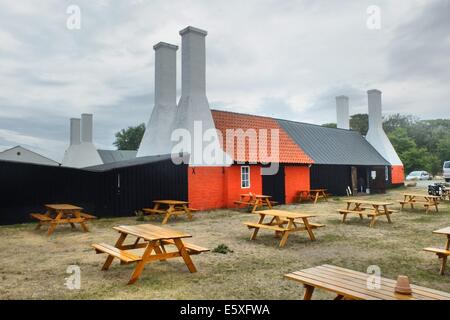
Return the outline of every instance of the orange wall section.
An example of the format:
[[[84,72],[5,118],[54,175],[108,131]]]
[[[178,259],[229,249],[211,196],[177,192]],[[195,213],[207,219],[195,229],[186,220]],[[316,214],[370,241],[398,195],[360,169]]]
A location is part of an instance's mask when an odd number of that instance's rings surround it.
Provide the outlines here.
[[[224,171],[227,168],[217,167],[188,167],[188,197],[191,207],[197,209],[202,210],[224,208]]]
[[[230,167],[188,167],[188,197],[191,207],[196,209],[203,210],[225,208],[232,208],[237,206],[233,202],[240,199],[240,194],[251,192],[258,194],[262,194],[262,188],[261,165],[250,165],[250,188],[245,189],[241,188],[241,165],[234,165]]]
[[[285,166],[285,198],[286,204],[289,204],[295,202],[296,196],[298,191],[303,189],[304,190],[310,190],[310,168],[306,166]]]
[[[236,207],[236,206],[233,202],[240,199],[240,195],[251,192],[257,194],[262,194],[262,186],[261,165],[250,165],[250,188],[241,188],[241,165],[235,165],[225,169],[226,173],[225,178],[225,204],[227,208]]]
[[[398,166],[392,166],[391,173],[392,171],[392,184],[403,184],[404,182],[405,175],[404,172],[404,167],[402,166],[396,165]]]

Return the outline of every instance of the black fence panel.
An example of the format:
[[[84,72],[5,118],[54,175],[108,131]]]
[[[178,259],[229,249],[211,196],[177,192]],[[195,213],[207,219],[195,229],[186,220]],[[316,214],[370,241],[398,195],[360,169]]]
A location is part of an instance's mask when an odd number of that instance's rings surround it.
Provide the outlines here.
[[[83,207],[85,211],[100,217],[112,217],[133,215],[135,211],[152,205],[152,201],[158,199],[166,199],[187,200],[188,196],[187,175],[187,165],[175,165],[169,160],[112,169],[108,171],[90,171],[78,169],[30,164],[4,161],[0,161],[0,225],[30,222],[29,214],[35,212],[45,212],[44,204],[57,203],[68,203]]]

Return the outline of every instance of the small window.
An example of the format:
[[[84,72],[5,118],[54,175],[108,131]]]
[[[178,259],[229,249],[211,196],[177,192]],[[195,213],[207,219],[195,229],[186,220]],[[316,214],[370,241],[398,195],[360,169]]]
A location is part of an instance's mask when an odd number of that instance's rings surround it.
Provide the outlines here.
[[[248,166],[242,166],[241,169],[241,188],[250,188],[250,167]]]

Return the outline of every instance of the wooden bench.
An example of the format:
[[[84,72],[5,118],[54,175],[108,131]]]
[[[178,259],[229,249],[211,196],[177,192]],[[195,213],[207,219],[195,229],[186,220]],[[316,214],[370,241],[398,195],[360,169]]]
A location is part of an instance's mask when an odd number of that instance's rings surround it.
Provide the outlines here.
[[[41,222],[49,222],[53,220],[48,216],[44,214],[38,213],[33,213],[29,215],[31,216],[31,217],[36,219],[40,221]]]
[[[105,253],[116,258],[117,258],[123,263],[127,264],[142,260],[142,257],[141,257],[130,252],[129,251],[121,250],[113,246],[104,243],[100,243],[98,244],[92,244],[92,246],[95,250],[97,254],[100,254]]]
[[[441,248],[427,247],[429,248],[425,248],[422,250],[429,252],[436,253],[439,257],[450,256],[450,250],[448,250]]]
[[[440,274],[443,275],[445,274],[446,265],[448,256],[450,256],[450,250],[445,249],[443,248],[439,248],[430,247],[422,249],[425,251],[434,253],[439,257],[437,258],[442,259],[441,267],[440,270]]]
[[[97,217],[93,215],[83,212],[82,213],[81,211],[80,216],[83,218],[87,220],[90,220],[97,219]]]
[[[190,255],[194,255],[199,254],[204,252],[208,252],[211,250],[194,244],[183,242],[184,246]],[[172,240],[163,240],[162,243],[165,244],[175,245],[175,242]]]
[[[277,225],[271,225],[263,224],[248,222],[244,222],[244,224],[245,226],[246,224],[249,229],[260,228],[276,231],[282,232],[288,230],[285,228],[281,227]]]

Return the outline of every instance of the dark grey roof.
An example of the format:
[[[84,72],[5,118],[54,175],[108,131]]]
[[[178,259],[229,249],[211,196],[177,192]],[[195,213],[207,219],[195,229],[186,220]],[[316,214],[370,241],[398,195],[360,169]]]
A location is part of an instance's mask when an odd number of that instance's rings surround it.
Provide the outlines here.
[[[104,164],[106,164],[121,161],[130,160],[136,158],[137,151],[129,150],[98,150],[98,152]]]
[[[378,165],[383,166],[390,165],[373,147],[362,135],[354,131],[342,129],[331,128],[315,125],[284,120],[277,120],[280,125],[290,136],[313,160],[317,164],[340,165],[361,165],[374,166]]]
[[[122,161],[99,165],[88,167],[83,168],[83,170],[94,171],[98,172],[111,170],[121,168],[127,167],[147,164],[165,161],[172,159],[172,155],[168,154],[169,155],[159,155],[155,156],[139,157],[129,160]],[[180,161],[184,161],[185,164],[189,163],[189,158],[187,154],[181,157],[178,155],[174,155],[175,158]]]

